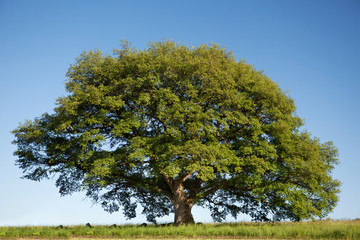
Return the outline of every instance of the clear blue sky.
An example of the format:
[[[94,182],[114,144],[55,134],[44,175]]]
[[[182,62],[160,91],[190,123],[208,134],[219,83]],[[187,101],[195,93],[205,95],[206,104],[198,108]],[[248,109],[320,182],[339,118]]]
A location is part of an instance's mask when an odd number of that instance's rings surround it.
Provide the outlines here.
[[[20,122],[37,117],[46,112],[52,112],[56,98],[65,95],[64,86],[65,74],[69,66],[83,50],[96,48],[109,53],[120,46],[120,39],[126,39],[142,50],[149,41],[169,39],[188,45],[197,46],[202,43],[218,43],[233,51],[238,60],[245,59],[274,80],[295,99],[298,115],[305,119],[305,127],[323,142],[332,140],[339,149],[341,164],[336,167],[334,176],[343,182],[340,202],[330,217],[336,219],[351,219],[360,217],[360,129],[359,125],[360,113],[360,74],[360,1],[354,0],[250,1],[233,0],[203,1],[188,0],[182,1],[80,1],[36,1],[0,0],[0,151],[0,225],[31,225],[84,224],[88,222],[95,224],[109,224],[140,223],[146,221],[142,215],[128,222],[121,213],[108,214],[85,198],[83,192],[61,198],[52,180],[41,182],[20,179],[22,172],[14,164],[15,158],[12,154],[16,147],[11,144],[13,137],[10,133]],[[195,221],[211,222],[210,213],[197,207],[194,211]],[[248,216],[240,216],[237,220],[248,220]],[[161,221],[172,221],[172,216]]]

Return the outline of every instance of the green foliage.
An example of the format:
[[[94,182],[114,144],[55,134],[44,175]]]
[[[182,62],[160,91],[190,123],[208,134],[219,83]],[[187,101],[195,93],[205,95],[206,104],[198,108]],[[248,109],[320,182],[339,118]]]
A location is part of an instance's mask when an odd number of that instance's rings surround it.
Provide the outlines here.
[[[146,50],[136,50],[124,41],[122,50],[114,50],[113,56],[103,54],[99,51],[84,52],[69,69],[65,86],[70,95],[58,99],[54,114],[45,114],[35,120],[26,122],[13,131],[15,137],[17,164],[24,172],[24,178],[38,181],[53,176],[57,177],[56,185],[62,195],[70,194],[75,191],[85,190],[90,198],[99,203],[109,212],[118,211],[122,205],[125,216],[134,218],[137,204],[141,204],[149,222],[172,212],[176,192],[181,191],[188,205],[197,204],[211,209],[214,220],[221,221],[229,214],[235,217],[240,213],[248,214],[257,221],[290,219],[294,221],[326,216],[337,203],[340,183],[330,177],[334,166],[337,162],[337,150],[332,143],[323,143],[306,132],[301,132],[302,120],[296,115],[294,101],[280,89],[276,83],[244,61],[236,62],[232,53],[217,45],[203,45],[192,49],[170,41],[150,43]]]

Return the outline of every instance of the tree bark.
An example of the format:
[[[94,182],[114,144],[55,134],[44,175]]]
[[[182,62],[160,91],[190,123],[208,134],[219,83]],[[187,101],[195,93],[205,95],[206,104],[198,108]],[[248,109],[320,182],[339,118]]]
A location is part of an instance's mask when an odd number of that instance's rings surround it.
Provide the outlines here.
[[[174,223],[177,224],[188,224],[195,223],[191,210],[193,206],[194,205],[192,200],[187,198],[189,197],[187,195],[183,188],[182,184],[180,184],[173,194],[173,199],[172,199],[174,207],[174,214],[175,212]]]

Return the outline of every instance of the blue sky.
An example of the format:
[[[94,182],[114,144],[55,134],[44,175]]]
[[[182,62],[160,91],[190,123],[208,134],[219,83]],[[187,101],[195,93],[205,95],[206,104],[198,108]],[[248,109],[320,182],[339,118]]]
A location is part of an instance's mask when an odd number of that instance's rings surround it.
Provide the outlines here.
[[[121,213],[107,214],[100,206],[92,205],[82,192],[61,198],[52,180],[40,182],[20,179],[22,172],[14,164],[15,158],[12,154],[16,147],[11,144],[13,137],[10,132],[26,119],[32,120],[46,112],[52,112],[56,98],[66,95],[64,88],[65,74],[69,66],[82,51],[97,48],[104,52],[110,53],[112,49],[120,47],[120,39],[127,39],[137,48],[144,49],[148,42],[169,39],[188,45],[197,46],[202,43],[218,43],[232,51],[238,60],[244,59],[275,81],[295,99],[298,115],[305,119],[305,128],[323,142],[333,141],[339,149],[341,164],[336,167],[333,175],[343,183],[339,203],[330,217],[334,219],[351,219],[360,217],[360,128],[358,122],[360,115],[359,73],[360,65],[360,1],[352,0],[252,1],[248,0],[196,1],[109,1],[38,1],[0,0],[0,150],[0,226],[21,225],[93,224],[119,224],[144,222],[145,218],[139,214],[137,218],[127,221]],[[193,212],[196,221],[211,222],[209,211],[196,207]],[[250,220],[244,215],[237,219],[241,221]],[[161,221],[173,221],[173,215]]]

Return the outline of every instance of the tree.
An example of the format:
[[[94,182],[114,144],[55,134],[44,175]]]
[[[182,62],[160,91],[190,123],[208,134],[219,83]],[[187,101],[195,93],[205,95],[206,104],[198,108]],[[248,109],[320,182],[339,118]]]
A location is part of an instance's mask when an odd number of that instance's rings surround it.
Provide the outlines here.
[[[106,211],[113,212],[123,208],[124,213],[129,219],[135,217],[135,208],[140,204],[149,221],[155,222],[156,218],[174,212],[174,222],[178,224],[195,222],[190,211],[195,204],[209,208],[215,221],[221,221],[229,214],[235,217],[240,213],[249,214],[253,220],[259,221],[288,219],[294,221],[326,216],[337,203],[340,183],[330,176],[337,161],[337,150],[331,142],[322,143],[305,131],[299,131],[303,121],[296,115],[294,101],[266,76],[244,61],[237,62],[232,53],[217,45],[203,45],[191,48],[169,41],[151,43],[146,50],[137,50],[124,41],[121,50],[114,50],[114,55],[106,55],[97,50],[84,52],[69,69],[65,86],[70,95],[57,99],[57,105],[52,114],[46,113],[35,120],[26,122],[13,131],[15,137],[17,164],[24,172],[24,178],[38,181],[54,176],[61,195],[85,190],[88,197],[101,204]]]

